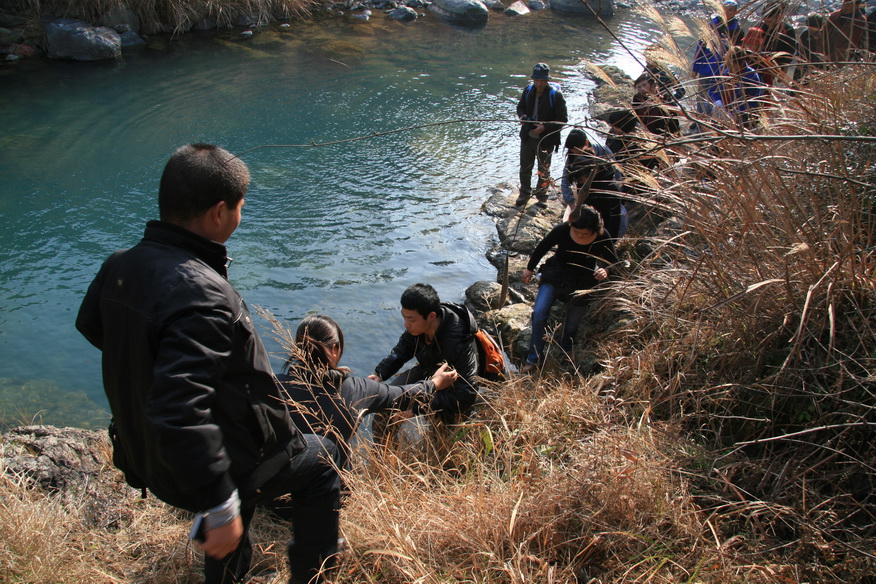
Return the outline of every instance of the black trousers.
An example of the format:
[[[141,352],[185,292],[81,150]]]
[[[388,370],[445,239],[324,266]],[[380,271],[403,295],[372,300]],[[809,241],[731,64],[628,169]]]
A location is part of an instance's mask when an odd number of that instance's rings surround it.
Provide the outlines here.
[[[334,442],[317,435],[305,435],[307,449],[289,460],[289,464],[263,485],[257,500],[250,502],[240,512],[244,527],[244,535],[236,551],[221,560],[205,557],[205,584],[230,584],[244,581],[250,568],[253,547],[249,538],[249,528],[257,504],[268,504],[273,512],[282,518],[292,522],[292,537],[287,546],[291,575],[290,584],[303,584],[322,581],[316,577],[320,570],[333,567],[337,551],[340,502],[340,483],[337,467],[338,450]]]

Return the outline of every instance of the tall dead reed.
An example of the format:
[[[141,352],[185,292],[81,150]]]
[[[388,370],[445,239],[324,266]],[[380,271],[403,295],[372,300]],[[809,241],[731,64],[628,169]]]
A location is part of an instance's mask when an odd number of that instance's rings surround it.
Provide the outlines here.
[[[677,421],[686,435],[711,452],[708,471],[697,477],[701,502],[723,524],[727,534],[744,533],[748,543],[758,542],[751,561],[774,561],[780,556],[798,564],[801,576],[838,577],[853,581],[873,571],[876,536],[874,375],[876,371],[876,286],[874,282],[876,219],[873,214],[876,107],[874,65],[867,62],[812,74],[808,86],[774,92],[758,127],[747,129],[709,119],[705,134],[682,139],[670,146],[674,165],[655,178],[649,196],[675,216],[681,229],[652,241],[653,253],[642,259],[635,276],[616,287],[616,306],[635,316],[613,340],[621,343],[604,355],[619,394],[648,419]],[[829,562],[843,567],[832,573]]]

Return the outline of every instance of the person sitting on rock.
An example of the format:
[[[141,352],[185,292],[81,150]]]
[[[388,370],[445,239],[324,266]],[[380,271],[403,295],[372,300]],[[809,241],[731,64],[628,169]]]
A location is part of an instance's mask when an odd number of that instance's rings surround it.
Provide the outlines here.
[[[824,15],[817,12],[810,12],[806,18],[806,28],[800,32],[798,44],[800,53],[800,58],[803,62],[796,65],[794,76],[795,80],[799,80],[805,78],[808,73],[817,68],[823,68],[825,59],[822,47],[822,30],[825,20]]]
[[[339,464],[342,469],[348,466],[351,439],[363,414],[393,410],[401,411],[411,409],[416,412],[426,411],[435,393],[448,388],[457,378],[459,374],[444,363],[429,378],[405,385],[390,385],[367,378],[352,376],[348,368],[338,367],[344,351],[344,335],[339,325],[331,318],[321,315],[305,317],[297,328],[293,353],[284,365],[284,373],[277,376],[282,388],[289,400],[291,421],[303,432],[325,436],[337,443],[341,454]]]
[[[732,45],[740,45],[744,36],[745,32],[737,16],[738,12],[738,4],[737,0],[725,0],[722,4],[723,15],[716,15],[711,19],[710,24],[721,36],[727,38]]]
[[[619,110],[610,113],[605,119],[610,128],[606,142],[606,146],[612,153],[616,162],[621,164],[635,159],[642,152],[634,133],[638,124],[638,120],[631,110]]]
[[[576,291],[588,290],[608,279],[611,269],[618,261],[613,240],[605,230],[601,214],[590,205],[581,205],[572,215],[571,219],[557,226],[538,243],[523,272],[523,283],[529,284],[537,270],[540,275],[538,292],[533,308],[531,326],[532,332],[526,362],[520,371],[525,374],[537,370],[545,359],[546,333],[552,305],[558,300],[567,302],[566,311],[560,334],[560,347],[567,354],[571,353],[575,336],[589,305],[591,295],[574,295]],[[555,246],[556,250],[552,257],[538,269],[539,262]]]
[[[727,38],[719,32],[713,21],[711,25],[712,29],[709,34],[700,39],[697,44],[691,68],[691,72],[697,80],[697,111],[702,114],[710,115],[714,105],[709,96],[718,79],[723,61],[723,57],[730,45]]]
[[[862,8],[864,2],[860,0],[844,0],[840,8],[829,15],[822,30],[822,46],[828,62],[836,66],[840,66],[854,57],[858,51],[867,49],[868,19]]]
[[[758,54],[761,58],[756,62],[750,63],[758,73],[763,83],[769,86],[775,85],[776,81],[782,81],[787,84],[791,82],[786,73],[793,63],[798,50],[796,33],[792,26],[784,20],[788,10],[787,2],[777,1],[771,1],[766,4],[762,14],[762,21],[756,26],[751,27],[743,39],[742,46]]]
[[[584,131],[576,128],[571,131],[565,142],[568,153],[561,183],[561,191],[567,207],[563,217],[565,222],[574,210],[585,203],[601,213],[607,233],[613,238],[619,238],[626,232],[625,209],[619,196],[621,191],[621,175],[614,164],[614,159],[610,151],[604,146],[591,142]]]
[[[679,81],[660,61],[659,57],[660,51],[659,46],[652,46],[644,51],[645,63],[643,74],[651,76],[655,81],[657,88],[657,93],[664,102],[669,103],[674,103],[683,98],[686,94],[686,90]]]

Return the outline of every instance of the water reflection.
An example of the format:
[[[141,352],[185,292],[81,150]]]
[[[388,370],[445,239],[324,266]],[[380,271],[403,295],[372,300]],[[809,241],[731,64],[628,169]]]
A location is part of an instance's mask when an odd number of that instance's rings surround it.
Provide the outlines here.
[[[339,321],[348,337],[347,365],[366,375],[402,332],[397,302],[404,287],[418,281],[431,282],[445,298],[458,300],[471,282],[496,277],[483,255],[495,236],[493,224],[478,213],[489,186],[516,179],[518,143],[514,107],[534,61],[549,62],[568,100],[571,122],[584,121],[592,82],[582,75],[581,58],[615,64],[635,75],[639,68],[613,38],[591,20],[544,12],[517,19],[496,15],[482,31],[452,28],[431,16],[409,27],[377,17],[365,25],[334,19],[296,25],[288,32],[264,32],[245,42],[232,36],[188,35],[175,42],[151,38],[149,47],[118,64],[35,62],[0,70],[0,176],[0,215],[5,226],[0,235],[0,377],[21,384],[40,377],[103,405],[98,352],[77,335],[72,325],[83,291],[107,254],[138,241],[145,221],[155,217],[157,184],[163,163],[178,144],[196,141],[215,142],[237,153],[263,145],[327,142],[449,120],[481,120],[427,127],[330,146],[256,150],[243,155],[254,176],[241,228],[230,241],[231,278],[251,305],[261,305],[292,324],[308,312],[327,313]],[[655,33],[632,15],[617,14],[609,23],[632,50],[640,50]]]

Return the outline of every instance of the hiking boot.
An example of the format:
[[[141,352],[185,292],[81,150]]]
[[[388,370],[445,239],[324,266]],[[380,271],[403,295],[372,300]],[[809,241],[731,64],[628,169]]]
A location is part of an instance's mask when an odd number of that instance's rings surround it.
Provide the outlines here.
[[[521,194],[522,195],[519,195],[515,202],[515,207],[521,207],[525,205],[529,200],[530,196]]]

